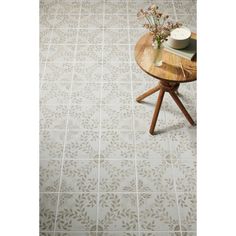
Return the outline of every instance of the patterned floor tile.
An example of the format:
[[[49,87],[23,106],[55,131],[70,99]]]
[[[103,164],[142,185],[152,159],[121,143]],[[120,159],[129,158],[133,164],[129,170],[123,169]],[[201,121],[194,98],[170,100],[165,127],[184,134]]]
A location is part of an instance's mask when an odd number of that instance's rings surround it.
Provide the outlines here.
[[[96,224],[97,212],[97,195],[95,194],[86,193],[83,193],[79,194],[60,194],[60,199],[57,219],[56,226],[56,230],[71,231],[89,231],[94,228]]]
[[[75,45],[56,45],[52,44],[49,49],[48,54],[47,62],[73,62],[74,60],[75,49]]]
[[[54,1],[40,1],[40,14],[55,14],[57,10],[57,3]]]
[[[99,226],[100,226],[102,230],[110,231],[114,230],[115,231],[133,231],[137,230],[137,208],[136,195],[134,194],[127,194],[103,193],[105,194],[100,194],[99,203]]]
[[[180,212],[181,224],[181,230],[184,231],[195,231],[196,229],[196,195],[193,193],[184,193],[182,194],[178,194],[178,203]]]
[[[118,14],[123,14],[127,12],[127,5],[126,0],[114,1],[109,1],[109,0],[105,2],[105,14],[113,14],[111,15]]]
[[[171,16],[175,15],[174,14],[174,8],[172,2],[173,1],[159,1],[157,4],[157,5],[159,8],[159,10],[165,14],[167,14]]]
[[[57,200],[58,196],[57,194],[45,193],[44,194],[40,194],[40,230],[43,231],[50,231],[54,230],[55,219]]]
[[[61,159],[63,154],[63,150],[65,135],[65,130],[60,131],[52,130],[41,130],[40,133],[40,159]]]
[[[43,105],[41,106],[40,117],[40,129],[64,129],[66,128],[66,124],[68,108],[66,105]]]
[[[78,105],[72,105],[69,112],[68,128],[71,129],[91,129],[89,130],[98,129],[99,127],[99,105],[87,104],[86,106]]]
[[[64,233],[60,232],[56,232],[55,235],[56,236],[97,236],[96,233],[97,232],[62,232]]]
[[[51,39],[51,37],[53,30],[49,28],[42,28],[41,26],[40,31],[40,44],[49,44]]]
[[[81,131],[69,130],[67,134],[67,136],[65,148],[65,158],[70,159],[93,159],[98,158],[99,140],[99,132],[97,131],[87,130]]]
[[[63,28],[59,29],[54,29],[52,35],[51,39],[51,43],[56,44],[76,44],[77,29]]]
[[[134,192],[136,191],[135,178],[135,165],[134,161],[126,160],[102,160],[100,164],[100,185],[99,190],[102,192]]]
[[[111,130],[109,131],[102,131],[101,136],[101,142],[100,147],[101,145],[101,158],[106,159],[133,159],[134,157],[134,136],[132,131],[119,131]]]
[[[85,83],[92,82],[100,82],[102,78],[102,71],[101,64],[96,62],[91,62],[87,63],[78,63],[74,65],[74,79],[73,77],[74,82],[87,82]]]
[[[71,63],[47,63],[46,65],[45,72],[43,78],[44,81],[53,82],[71,82],[72,78],[73,70],[73,64]]]
[[[98,169],[98,163],[97,161],[85,160],[64,160],[62,180],[61,191],[62,192],[93,192],[97,191]]]
[[[179,232],[142,232],[141,231],[140,236],[181,236],[181,233]]]
[[[101,29],[79,29],[78,32],[78,39],[77,43],[80,44],[100,44],[102,43],[102,39],[103,33]]]
[[[177,207],[176,201],[175,194],[163,193],[142,193],[144,194],[139,194],[139,206],[140,220],[140,224],[141,230],[154,231],[173,231],[178,228],[179,228],[179,223]]]
[[[103,17],[102,15],[86,14],[88,15],[83,14],[80,19],[80,22],[79,27],[82,28],[102,28],[103,26]]]
[[[71,102],[72,104],[79,105],[92,103],[94,104],[99,103],[100,99],[100,84],[96,83],[73,83],[72,89]]]
[[[64,15],[57,15],[55,18],[54,28],[78,28],[79,19],[79,15],[73,15],[67,14],[69,15],[62,14]]]
[[[45,14],[44,14],[40,16],[40,27],[43,28],[43,27],[48,28],[52,28],[54,24],[55,19],[55,15]]]
[[[69,83],[53,83],[49,82],[51,83],[43,83],[41,89],[40,98],[40,102],[43,104],[49,104],[47,105],[53,104],[57,105],[61,104],[68,105],[69,103],[71,87],[71,84]]]
[[[115,62],[107,62],[103,64],[103,81],[106,82],[123,82],[130,83],[131,81],[130,72],[130,68],[129,63]]]
[[[46,62],[47,60],[48,52],[50,45],[48,44],[40,44],[40,52],[39,59],[40,57],[40,62]]]
[[[141,9],[145,9],[149,7],[150,5],[150,0],[143,0],[141,1],[128,1],[128,13],[132,15],[132,14],[135,15],[136,15],[139,10]]]
[[[132,100],[131,93],[131,84],[127,83],[104,83],[102,87],[102,104],[121,104],[119,105],[126,104],[131,104],[131,98]]]
[[[172,170],[172,166],[170,161],[163,160],[157,159],[153,159],[155,160],[142,160],[138,161],[137,165],[138,175],[138,187],[140,192],[174,192],[174,180]]]
[[[174,0],[174,5],[176,12],[176,14],[196,14],[196,2],[198,1],[194,0],[188,0],[178,1]]]
[[[129,62],[129,49],[128,45],[105,45],[104,48],[104,62]]]
[[[86,1],[82,2],[82,6],[81,11],[82,14],[101,14],[103,10],[103,1],[101,0],[97,1],[93,1],[89,0],[90,1]]]
[[[169,136],[169,141],[171,149],[171,151],[177,159],[195,159],[196,157],[196,140],[192,139],[188,130],[188,128],[182,127],[184,128],[179,128],[168,132]]]
[[[132,116],[132,112],[131,105],[120,105],[115,104],[111,105],[103,105],[101,108],[101,128],[104,129],[110,129],[108,130],[116,129],[131,130],[133,129]]]
[[[144,102],[140,103],[135,102],[134,107],[134,113],[135,129],[139,131],[145,130],[145,131],[149,130],[151,123],[155,107],[155,105],[156,104],[143,101]],[[163,133],[165,131],[166,125],[165,112],[162,110],[161,110],[158,117],[158,121],[157,121],[155,130],[158,131],[159,134]]]
[[[46,68],[46,63],[42,62],[40,62],[39,65],[39,75],[40,83],[42,81],[44,73],[44,69]]]
[[[74,15],[78,15],[80,12],[80,8],[81,4],[80,2],[75,0],[76,1],[59,1],[57,5],[57,14],[61,14]]]
[[[183,232],[182,230],[182,236],[197,236],[197,233],[195,232]]]
[[[128,30],[126,29],[104,29],[104,43],[107,44],[127,44],[128,40]]]
[[[158,138],[155,138],[146,131],[136,131],[136,148],[137,158],[140,159],[164,159],[169,160],[170,158],[169,152],[170,153],[168,142],[168,136],[166,133],[160,134],[159,133]]]
[[[97,236],[138,236],[138,233],[132,232],[98,232]]]
[[[100,45],[78,45],[76,53],[76,61],[79,62],[97,62],[97,63],[102,61],[102,46]]]
[[[180,159],[173,160],[172,158],[173,168],[173,174],[175,179],[176,187],[176,191],[179,192],[195,192],[196,190],[196,160],[191,159],[179,160]]]
[[[136,8],[135,11],[136,12],[132,15],[128,15],[128,25],[130,28],[134,28],[143,29],[143,22],[138,21],[137,16],[137,12],[141,9],[139,8]],[[140,9],[138,10],[136,9]]]
[[[126,15],[105,15],[104,20],[104,27],[107,28],[127,28],[127,22],[128,24],[127,17]]]
[[[59,186],[60,175],[61,165],[61,161],[55,160],[41,160],[40,163],[40,191],[43,192],[58,192]]]
[[[38,235],[43,236],[53,236],[55,234],[52,232],[40,232],[40,234]]]
[[[147,33],[147,30],[142,28],[141,29],[137,28],[139,29],[131,29],[129,30],[130,36],[130,43],[136,44],[136,43],[140,38],[142,36]]]

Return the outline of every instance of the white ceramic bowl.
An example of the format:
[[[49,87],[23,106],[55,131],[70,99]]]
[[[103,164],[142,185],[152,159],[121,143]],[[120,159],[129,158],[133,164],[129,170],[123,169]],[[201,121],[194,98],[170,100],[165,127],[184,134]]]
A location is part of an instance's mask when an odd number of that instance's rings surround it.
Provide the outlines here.
[[[186,27],[179,27],[181,28],[177,28],[171,31],[171,34],[168,39],[167,44],[172,48],[177,49],[181,49],[185,48],[189,45],[191,36],[191,30]]]

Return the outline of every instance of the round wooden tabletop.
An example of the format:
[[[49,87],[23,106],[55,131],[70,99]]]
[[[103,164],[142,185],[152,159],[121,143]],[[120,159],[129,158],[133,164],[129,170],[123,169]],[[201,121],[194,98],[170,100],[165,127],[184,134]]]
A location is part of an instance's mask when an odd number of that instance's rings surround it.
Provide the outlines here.
[[[170,82],[176,82],[180,83],[189,82],[196,80],[197,76],[196,70],[197,62],[195,57],[192,61],[178,56],[172,53],[170,53],[164,50],[163,55],[163,63],[161,67],[157,67],[153,64],[155,56],[155,50],[152,45],[152,36],[149,32],[140,38],[135,47],[135,59],[140,68],[147,73],[157,79]],[[196,34],[192,32],[192,38],[196,38]]]

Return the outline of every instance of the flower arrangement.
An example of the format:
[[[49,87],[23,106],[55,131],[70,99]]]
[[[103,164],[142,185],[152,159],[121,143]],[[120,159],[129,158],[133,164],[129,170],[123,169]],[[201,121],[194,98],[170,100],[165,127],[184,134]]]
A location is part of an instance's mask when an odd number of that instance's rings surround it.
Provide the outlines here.
[[[143,26],[150,31],[153,36],[153,46],[157,48],[160,48],[163,42],[168,40],[167,39],[169,35],[170,37],[170,33],[172,29],[178,28],[183,24],[177,23],[179,22],[173,23],[167,20],[169,17],[169,15],[165,15],[158,10],[158,5],[157,7],[154,3],[146,10],[141,9],[137,14],[137,16],[139,20],[144,19],[146,20]]]

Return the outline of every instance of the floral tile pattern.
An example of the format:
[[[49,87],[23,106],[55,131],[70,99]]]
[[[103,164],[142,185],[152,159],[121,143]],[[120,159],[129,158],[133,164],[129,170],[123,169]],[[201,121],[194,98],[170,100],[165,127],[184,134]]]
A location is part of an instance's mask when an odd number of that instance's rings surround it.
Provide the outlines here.
[[[174,180],[173,176],[172,169],[171,161],[170,161],[154,159],[152,160],[142,160],[138,161],[137,165],[138,173],[138,190],[141,192],[174,192]]]
[[[181,225],[182,231],[196,231],[196,194],[194,193],[184,193],[178,195],[178,203],[180,211]]]
[[[137,19],[137,11],[148,6],[154,2],[146,0],[40,0],[40,163],[40,236],[196,236],[196,127],[191,127],[169,95],[165,95],[156,127],[157,135],[152,136],[148,132],[158,94],[154,94],[140,103],[136,103],[135,99],[147,90],[157,85],[158,81],[141,70],[135,61],[134,50],[136,42],[146,31]],[[170,18],[181,22],[192,30],[196,32],[196,0],[164,0],[158,2],[161,11],[171,14]],[[196,120],[196,82],[181,85],[178,91],[180,98],[192,116]]]
[[[175,194],[157,193],[144,193],[139,195],[140,196],[139,200],[140,218],[140,225],[141,229],[151,231],[174,231],[179,228],[179,222],[177,206]]]
[[[43,231],[53,231],[54,227],[56,211],[57,198],[58,198],[57,194],[53,193],[42,193],[44,194],[40,194],[40,230]]]
[[[135,166],[134,161],[122,160],[103,160],[105,161],[101,161],[100,168],[100,191],[105,192],[134,192],[136,191],[135,180]]]
[[[98,163],[97,161],[85,160],[66,160],[64,163],[62,176],[62,180],[61,191],[64,192],[93,192],[97,191],[98,168]]]
[[[102,89],[102,103],[107,104],[130,104],[131,102],[131,84],[127,83],[104,83]]]
[[[102,76],[101,63],[95,62],[90,62],[88,63],[76,63],[74,66],[74,70],[73,81],[76,82],[99,82],[102,80]]]
[[[60,196],[60,200],[59,204],[58,211],[56,226],[56,230],[69,231],[90,231],[96,223],[97,199],[97,195],[95,194],[86,193],[82,193],[80,194],[61,194]]]
[[[86,106],[82,105],[72,105],[69,111],[68,126],[69,129],[99,129],[99,107],[98,105],[88,104]]]
[[[79,130],[69,130],[67,133],[65,148],[65,158],[68,159],[91,159],[98,158],[99,140],[99,132],[97,131],[85,130],[83,131]]]
[[[102,125],[101,128],[104,129],[117,129],[132,130],[132,110],[131,105],[126,105],[122,104],[122,105],[113,104],[111,105],[103,105],[101,108],[102,115],[101,118]]]
[[[41,89],[42,91],[40,95],[40,102],[44,104],[69,104],[70,92],[71,85],[68,83],[43,83]]]
[[[104,44],[127,44],[128,40],[128,30],[126,29],[104,29]]]
[[[62,44],[60,43],[67,44],[74,44],[76,41],[77,31],[76,29],[64,28],[60,28],[58,29],[54,29],[52,35],[51,39],[51,43],[58,44]]]
[[[192,159],[184,159],[186,160],[180,159],[182,160],[178,159],[176,160],[172,160],[173,166],[173,174],[175,179],[176,187],[176,191],[181,192],[195,192],[196,190],[196,160]]]
[[[48,82],[71,82],[73,73],[73,64],[71,63],[47,63],[45,71],[42,79]]]
[[[43,104],[41,107],[40,112],[40,128],[43,129],[65,129],[66,127],[67,111],[68,109],[66,105],[47,105]]]
[[[108,159],[134,159],[134,135],[132,131],[121,131],[112,130],[108,131],[102,131],[101,134],[101,142],[100,146],[101,150],[101,158]]]
[[[137,199],[135,194],[112,194],[109,193],[105,194],[101,194],[100,196],[99,207],[99,225],[103,230],[112,231],[112,230],[117,231],[125,230],[128,231],[136,231],[137,229],[137,208],[136,199]]]
[[[65,135],[65,130],[59,130],[61,131],[55,130],[41,130],[40,133],[40,158],[43,159],[61,159],[63,154],[63,150]]]
[[[107,62],[103,64],[103,81],[106,82],[117,82],[117,83],[121,82],[125,82],[130,83],[131,81],[130,72],[130,68],[128,63],[116,62]]]
[[[61,161],[55,160],[41,160],[40,163],[40,191],[43,192],[57,192],[59,188],[60,171],[61,165]]]

